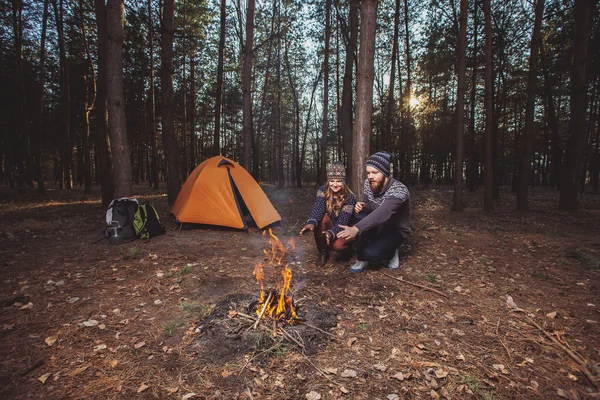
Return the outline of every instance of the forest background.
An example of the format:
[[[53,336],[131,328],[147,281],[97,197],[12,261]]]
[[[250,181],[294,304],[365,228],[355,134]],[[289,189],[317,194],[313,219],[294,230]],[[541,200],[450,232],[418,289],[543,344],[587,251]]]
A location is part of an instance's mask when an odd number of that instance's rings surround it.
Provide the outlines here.
[[[219,154],[241,162],[258,181],[286,186],[323,181],[326,164],[338,159],[347,163],[352,190],[359,191],[363,161],[372,151],[386,150],[395,156],[394,176],[409,185],[455,184],[454,210],[462,209],[462,189],[474,190],[485,184],[485,209],[492,209],[501,185],[512,185],[519,210],[529,209],[527,194],[530,185],[548,185],[561,189],[560,208],[575,209],[577,193],[589,185],[597,192],[600,178],[600,26],[596,0],[558,1],[428,1],[242,1],[166,0],[162,1],[12,0],[0,4],[0,178],[11,187],[37,186],[41,193],[47,180],[66,190],[80,184],[88,194],[93,183],[101,186],[104,206],[113,198],[131,194],[132,183],[146,183],[157,189],[160,181],[167,180],[169,203],[173,203],[183,180],[204,159]]]

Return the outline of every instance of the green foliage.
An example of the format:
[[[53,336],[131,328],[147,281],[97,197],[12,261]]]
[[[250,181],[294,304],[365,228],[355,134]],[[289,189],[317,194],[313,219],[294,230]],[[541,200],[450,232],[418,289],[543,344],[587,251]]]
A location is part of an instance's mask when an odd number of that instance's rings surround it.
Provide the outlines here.
[[[436,274],[432,273],[429,273],[425,276],[425,280],[430,281],[428,282],[434,283],[434,284],[438,282]]]
[[[550,276],[545,274],[546,273],[540,272],[538,272],[533,274],[534,277],[544,280],[551,280],[554,279]]]
[[[119,255],[121,255],[122,256],[124,260],[130,260],[134,259],[139,258],[142,256],[143,251],[140,249],[135,247],[129,248],[126,251],[123,247],[119,247]]]
[[[587,269],[596,270],[600,269],[600,260],[588,253],[578,248],[570,248],[568,251],[568,256],[573,258],[580,262],[583,268]]]
[[[200,319],[207,317],[211,311],[211,306],[197,302],[191,301],[184,301],[177,306],[183,311],[187,313],[196,314]]]
[[[357,326],[360,331],[364,333],[365,332],[370,328],[370,325],[365,323],[361,323],[357,325]]]
[[[185,324],[181,321],[176,321],[165,325],[163,330],[165,334],[170,335],[168,336],[172,335],[175,330],[180,327],[184,325]]]

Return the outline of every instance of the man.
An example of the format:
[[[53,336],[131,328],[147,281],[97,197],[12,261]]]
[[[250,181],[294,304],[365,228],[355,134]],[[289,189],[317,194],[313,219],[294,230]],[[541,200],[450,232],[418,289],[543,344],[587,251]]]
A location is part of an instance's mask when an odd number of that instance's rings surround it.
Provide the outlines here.
[[[389,260],[388,267],[392,270],[397,270],[399,266],[398,248],[410,232],[410,196],[407,187],[400,182],[390,177],[391,154],[385,152],[377,152],[368,158],[365,164],[367,176],[364,185],[364,196],[365,202],[357,202],[354,210],[359,221],[353,226],[339,226],[343,229],[336,236],[348,240],[356,238],[357,260],[349,270],[354,273],[362,272],[370,262]]]

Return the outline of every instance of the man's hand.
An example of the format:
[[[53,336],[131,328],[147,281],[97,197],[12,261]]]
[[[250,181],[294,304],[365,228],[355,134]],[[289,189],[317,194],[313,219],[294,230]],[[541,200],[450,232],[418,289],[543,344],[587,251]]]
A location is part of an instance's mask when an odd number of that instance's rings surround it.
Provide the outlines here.
[[[313,231],[314,229],[314,225],[310,224],[306,224],[299,233],[299,236],[303,236],[304,232],[309,231]]]
[[[338,225],[343,229],[337,235],[338,238],[342,238],[348,240],[354,239],[358,234],[359,233],[359,229],[353,226],[353,227],[346,226],[342,225]]]
[[[365,207],[365,203],[363,202],[357,202],[355,205],[354,210],[356,214],[360,213],[364,208]]]

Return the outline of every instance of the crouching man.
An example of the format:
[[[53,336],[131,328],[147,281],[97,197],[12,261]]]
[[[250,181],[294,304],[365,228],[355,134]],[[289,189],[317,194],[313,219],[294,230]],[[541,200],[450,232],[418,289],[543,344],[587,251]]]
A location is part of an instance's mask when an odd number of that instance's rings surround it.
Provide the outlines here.
[[[356,238],[357,261],[351,266],[350,271],[355,273],[362,272],[367,266],[369,262],[387,262],[390,269],[395,270],[399,268],[398,249],[410,231],[410,196],[407,187],[390,176],[391,155],[386,152],[378,152],[369,157],[365,163],[367,178],[364,183],[364,196],[365,202],[357,202],[354,209],[358,222],[353,226],[339,226],[343,229],[337,234],[338,238],[349,240]]]

